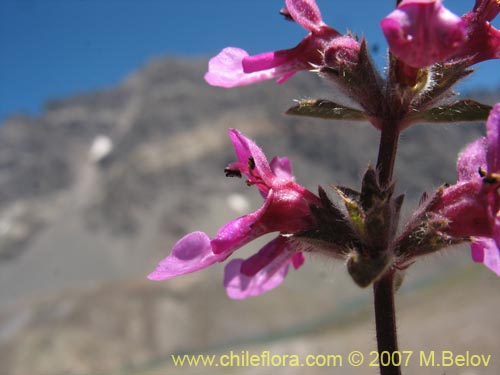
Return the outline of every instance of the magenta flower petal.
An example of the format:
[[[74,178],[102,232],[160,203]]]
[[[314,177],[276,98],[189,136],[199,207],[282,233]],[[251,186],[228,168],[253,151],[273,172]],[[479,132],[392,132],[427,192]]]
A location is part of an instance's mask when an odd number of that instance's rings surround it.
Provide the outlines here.
[[[471,65],[486,60],[500,58],[500,30],[493,27],[489,21],[493,20],[500,11],[500,2],[497,0],[476,0],[474,8],[462,17],[467,30],[467,41],[457,53],[452,57],[459,59],[468,58]]]
[[[291,72],[287,73],[286,73],[282,76],[276,80],[277,85],[278,84],[282,84],[283,83],[292,77],[292,76],[296,74],[296,71]]]
[[[482,263],[491,270],[500,276],[500,252],[494,240],[489,238],[478,238],[471,244],[471,248],[472,258],[475,262]]]
[[[466,40],[466,32],[465,25],[462,19],[445,8],[440,0],[404,0],[396,9],[381,21],[381,26],[388,42],[392,53],[409,65],[416,68],[422,68],[447,59],[459,50]]]
[[[457,164],[458,180],[461,181],[467,181],[479,177],[478,171],[480,167],[485,168],[487,167],[486,156],[487,142],[486,138],[483,137],[469,144],[459,155]]]
[[[491,111],[487,121],[486,127],[487,137],[487,156],[488,172],[492,173],[496,173],[500,172],[500,104],[496,104]]]
[[[261,208],[254,212],[243,216],[231,221],[222,227],[211,241],[212,251],[216,254],[226,254],[226,257],[234,251],[255,239],[263,235],[272,231],[264,225],[260,224],[261,219],[268,209],[271,202],[270,200],[266,200]]]
[[[495,213],[493,233],[493,238],[496,244],[497,249],[500,249],[500,211],[499,211]]]
[[[289,267],[291,263],[300,267],[303,256],[299,258],[294,258],[299,254],[296,246],[287,237],[277,237],[261,249],[258,253],[246,260],[238,259],[231,261],[226,267],[225,272],[224,283],[229,297],[236,299],[241,299],[261,294],[281,284],[288,272]]]
[[[239,48],[231,47],[227,47],[209,61],[209,68],[204,78],[206,82],[213,86],[228,88],[247,85],[267,80],[277,76],[281,73],[275,71],[274,69],[270,69],[249,74],[244,72],[242,64],[244,58],[249,56],[247,52]]]
[[[311,40],[310,36],[303,39],[296,47],[290,49],[274,51],[246,57],[242,61],[243,72],[250,74],[255,74],[261,72],[268,72],[272,73],[272,77],[278,77],[278,84],[285,77],[290,77],[298,71],[311,69],[311,65],[308,60],[303,59],[303,55],[308,56],[318,55],[317,50],[312,53],[308,49]],[[317,60],[317,56],[315,57],[311,57],[313,61]]]
[[[148,275],[149,280],[163,280],[200,270],[225,259],[228,255],[222,254],[218,255],[213,253],[210,239],[204,232],[193,232],[180,239],[174,246],[169,256],[162,260],[158,265],[155,271]]]
[[[315,32],[320,32],[321,27],[325,25],[322,20],[321,14],[319,9],[317,5],[314,0],[286,0],[286,8],[290,14],[293,19],[300,25],[304,28],[310,31]]]
[[[212,246],[212,251],[216,254],[229,254],[251,241],[265,234],[273,232],[280,232],[284,234],[289,234],[310,228],[314,225],[314,220],[309,207],[312,204],[319,204],[318,198],[307,190],[294,183],[292,186],[281,189],[271,190],[265,200],[264,204],[259,210],[236,219],[228,223],[220,229],[211,242]]]
[[[500,198],[498,192],[500,182],[498,178],[500,170],[500,104],[496,104],[487,119],[486,130],[487,136],[479,139],[467,146],[465,150],[461,152],[457,165],[458,173],[458,183],[445,189],[436,208],[438,213],[449,221],[446,231],[451,235],[457,237],[472,237],[471,252],[473,260],[484,264],[500,276]]]
[[[292,166],[290,161],[288,158],[284,157],[276,157],[271,160],[270,167],[272,171],[272,172],[276,177],[285,179],[292,180],[294,179],[292,170]]]
[[[247,276],[253,276],[259,272],[262,269],[269,266],[273,262],[279,265],[289,260],[295,252],[294,249],[290,251],[291,247],[288,240],[284,237],[280,236],[266,244],[261,250],[244,261],[241,265],[241,273]]]
[[[229,129],[228,133],[235,149],[236,155],[241,167],[240,172],[245,173],[250,182],[257,182],[255,178],[260,178],[266,184],[270,186],[274,177],[266,157],[262,150],[251,140],[243,135],[242,133],[235,129]],[[248,166],[250,158],[252,159],[255,166],[251,171]]]
[[[484,248],[489,244],[487,243],[493,240],[486,238],[478,238],[472,242],[471,245],[471,256],[473,261],[477,263],[483,263],[484,259]]]
[[[273,69],[288,62],[289,62],[291,55],[290,50],[283,50],[285,51],[268,52],[252,56],[245,57],[242,62],[243,71],[246,73],[251,73]]]
[[[292,258],[292,262],[294,269],[298,269],[299,268],[304,264],[305,260],[305,258],[302,252],[298,252],[294,254]]]
[[[280,269],[275,274],[268,274],[263,270],[254,276],[250,277],[241,274],[240,269],[243,259],[235,259],[228,263],[225,269],[224,280],[224,284],[228,296],[233,299],[243,299],[256,296],[264,293],[276,287],[282,283],[288,272],[288,265]]]
[[[447,232],[453,236],[460,237],[467,237],[471,236],[478,237],[489,237],[491,233],[490,219],[487,212],[488,199],[486,195],[483,191],[483,183],[478,174],[477,177],[460,182],[445,189],[438,203],[434,209],[450,221]]]
[[[479,139],[471,143],[460,153],[457,164],[458,177],[459,181],[465,181],[470,180],[479,176],[478,171],[480,167],[488,173],[496,173],[500,172],[500,104],[498,104],[493,107],[487,120],[486,129],[487,136]]]

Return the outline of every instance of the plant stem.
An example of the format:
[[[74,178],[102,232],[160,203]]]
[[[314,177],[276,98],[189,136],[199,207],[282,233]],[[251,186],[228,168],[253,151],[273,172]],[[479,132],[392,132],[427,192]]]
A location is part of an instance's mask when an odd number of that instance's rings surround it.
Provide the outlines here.
[[[379,366],[381,375],[401,375],[400,367],[393,364],[391,359],[398,360],[398,356],[391,356],[392,353],[398,351],[396,322],[394,298],[394,271],[389,271],[380,279],[374,283],[374,299],[377,343],[379,356]],[[382,363],[386,364],[389,358],[389,366],[383,366]],[[390,356],[384,355],[382,355],[383,352],[388,352]]]
[[[387,186],[391,182],[394,166],[399,136],[398,123],[386,123],[382,128],[377,161],[377,169],[379,173],[379,181],[381,186]]]
[[[377,344],[379,356],[379,366],[381,375],[397,375],[401,374],[400,367],[393,364],[391,360],[389,362],[389,366],[383,366],[382,363],[387,364],[387,359],[384,354],[384,361],[382,361],[382,352],[389,352],[389,359],[398,358],[391,355],[393,352],[398,351],[396,320],[394,298],[394,270],[390,269],[373,285]],[[386,122],[382,128],[377,164],[377,168],[379,173],[379,182],[381,186],[385,186],[389,185],[392,179],[399,135],[398,122]],[[383,252],[387,249],[379,249]]]

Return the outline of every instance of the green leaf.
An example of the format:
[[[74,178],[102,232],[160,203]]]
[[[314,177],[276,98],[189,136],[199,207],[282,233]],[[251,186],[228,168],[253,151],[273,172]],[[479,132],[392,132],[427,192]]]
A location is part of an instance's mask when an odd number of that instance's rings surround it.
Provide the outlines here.
[[[360,204],[359,199],[359,193],[347,188],[342,187],[333,185],[332,186],[343,201],[350,218],[353,225],[361,235],[364,235],[364,223],[365,217],[363,209]]]
[[[286,111],[286,114],[326,119],[360,121],[366,121],[368,120],[362,111],[343,106],[339,104],[326,100],[318,99],[313,100],[306,100],[300,102]]]
[[[414,112],[407,117],[410,123],[419,122],[441,123],[454,122],[470,122],[486,120],[492,107],[472,100],[460,100],[449,105],[437,107],[421,112]]]

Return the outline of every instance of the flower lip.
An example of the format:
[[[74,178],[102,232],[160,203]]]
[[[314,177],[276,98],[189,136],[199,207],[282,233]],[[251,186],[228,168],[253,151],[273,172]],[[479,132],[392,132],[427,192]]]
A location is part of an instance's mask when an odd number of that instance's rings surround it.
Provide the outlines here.
[[[488,268],[499,276],[500,276],[500,252],[497,243],[493,239],[480,237],[473,240],[471,247],[471,253],[473,261],[478,263],[482,263]]]
[[[466,30],[464,21],[444,7],[440,0],[405,0],[391,13],[381,21],[381,26],[388,42],[392,53],[407,64],[415,68],[421,68],[446,60],[459,50],[466,40]]]
[[[174,246],[169,256],[161,261],[158,265],[155,271],[147,277],[151,280],[163,280],[188,273],[194,272],[200,270],[225,259],[225,255],[218,255],[213,253],[210,239],[204,232],[192,232],[180,239]]]
[[[208,71],[204,77],[205,81],[211,85],[226,88],[231,88],[241,86],[248,85],[275,77],[278,73],[273,69],[271,69],[250,74],[244,72],[242,64],[244,58],[250,56],[244,49],[233,47],[226,47],[217,55],[209,60]]]
[[[233,174],[239,172],[246,175],[249,185],[257,185],[262,194],[267,194],[275,177],[268,162],[266,157],[260,148],[252,141],[244,136],[242,133],[235,129],[229,129],[228,133],[234,147],[238,162],[230,164],[227,169]]]
[[[229,298],[240,299],[255,296],[274,288],[282,283],[288,272],[290,265],[297,269],[303,265],[304,261],[304,257],[298,244],[288,238],[282,236],[278,236],[266,245],[255,255],[245,260],[241,259],[236,259],[229,262],[225,269],[224,278],[224,284]]]
[[[490,173],[495,173],[500,172],[500,107],[500,103],[495,105],[491,111],[486,124],[487,130],[487,150],[486,155],[487,159],[488,171]]]
[[[315,33],[319,33],[321,29],[325,24],[322,19],[320,11],[317,5],[314,0],[286,0],[286,8],[290,15],[299,25],[308,30]]]

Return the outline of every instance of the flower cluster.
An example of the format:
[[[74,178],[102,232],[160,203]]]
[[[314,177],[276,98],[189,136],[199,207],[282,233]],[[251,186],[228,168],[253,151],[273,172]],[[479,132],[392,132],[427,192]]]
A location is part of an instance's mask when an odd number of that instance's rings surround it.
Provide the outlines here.
[[[500,31],[494,28],[490,23],[500,11],[500,2],[496,0],[477,0],[472,10],[460,18],[444,7],[441,0],[403,0],[394,11],[381,21],[381,27],[387,39],[392,53],[411,67],[422,68],[438,63],[442,63],[453,60],[467,59],[469,65],[489,59],[500,58]]]
[[[332,257],[346,260],[348,271],[357,284],[364,287],[376,282],[388,274],[393,275],[412,264],[415,258],[463,241],[472,241],[472,259],[484,264],[500,276],[500,103],[493,108],[470,100],[442,103],[453,96],[452,87],[471,72],[470,66],[484,60],[500,58],[500,32],[490,24],[500,11],[500,0],[477,0],[472,10],[460,18],[444,7],[441,0],[404,0],[380,24],[389,44],[390,56],[386,77],[382,78],[371,61],[365,41],[341,33],[325,24],[314,0],[286,0],[282,13],[310,32],[295,48],[251,56],[241,48],[229,47],[210,60],[205,79],[209,84],[226,88],[251,84],[274,78],[281,84],[300,70],[314,70],[334,84],[356,104],[356,108],[349,108],[325,99],[302,101],[286,113],[337,120],[368,121],[382,132],[377,168],[369,167],[363,178],[360,191],[345,186],[333,186],[345,206],[342,210],[332,203],[323,189],[316,195],[296,183],[288,158],[275,158],[269,163],[260,148],[236,129],[228,131],[238,159],[224,170],[228,177],[246,177],[248,185],[256,187],[264,199],[263,207],[254,212],[238,218],[224,225],[213,238],[202,232],[192,232],[177,242],[170,253],[148,277],[153,280],[162,280],[200,270],[227,259],[236,250],[262,235],[274,232],[279,234],[249,259],[233,259],[225,267],[224,284],[229,296],[238,299],[258,295],[275,287],[283,281],[290,267],[297,269],[304,263],[304,252],[320,251]],[[452,122],[485,120],[489,112],[485,136],[466,147],[458,158],[458,182],[452,186],[442,187],[420,205],[398,236],[399,216],[404,196],[396,195],[392,175],[399,134],[414,122]]]
[[[295,233],[312,228],[315,224],[315,220],[310,210],[310,205],[319,205],[319,198],[308,190],[296,183],[292,174],[291,164],[288,158],[274,158],[269,164],[261,149],[252,141],[235,129],[229,129],[229,135],[234,147],[238,161],[229,165],[225,170],[226,176],[246,176],[248,185],[256,186],[264,199],[264,204],[259,210],[231,221],[221,228],[212,240],[204,232],[193,232],[180,239],[174,246],[169,256],[160,262],[156,270],[148,276],[153,280],[163,280],[200,270],[227,259],[234,251],[262,235],[273,232],[279,232],[279,236],[267,244],[256,254],[245,260],[235,259],[228,263],[225,270],[224,282],[228,295],[233,298],[244,298],[260,294],[277,286],[283,281],[291,264],[296,269],[303,265],[304,259],[302,252],[303,248],[291,235]]]
[[[468,145],[459,156],[457,168],[458,172],[458,183],[444,190],[440,200],[434,211],[451,221],[446,231],[453,236],[467,236],[473,238],[472,246],[472,257],[474,261],[483,263],[500,276],[500,197],[499,193],[500,183],[500,103],[493,108],[486,125],[486,137],[481,138]]]

